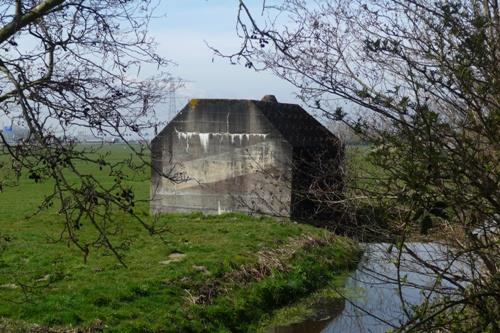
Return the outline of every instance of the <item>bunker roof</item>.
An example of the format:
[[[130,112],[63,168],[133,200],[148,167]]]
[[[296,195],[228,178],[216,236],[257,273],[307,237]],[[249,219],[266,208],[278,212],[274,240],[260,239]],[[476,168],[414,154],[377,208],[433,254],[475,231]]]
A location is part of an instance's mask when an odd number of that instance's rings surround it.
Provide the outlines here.
[[[261,112],[272,125],[283,137],[286,141],[294,147],[326,148],[340,143],[339,139],[300,106],[296,104],[279,103],[273,95],[267,95],[261,100],[217,99],[192,99],[171,122],[162,132],[168,130],[170,124],[175,123],[182,114],[194,109],[199,112],[247,112],[254,107]]]

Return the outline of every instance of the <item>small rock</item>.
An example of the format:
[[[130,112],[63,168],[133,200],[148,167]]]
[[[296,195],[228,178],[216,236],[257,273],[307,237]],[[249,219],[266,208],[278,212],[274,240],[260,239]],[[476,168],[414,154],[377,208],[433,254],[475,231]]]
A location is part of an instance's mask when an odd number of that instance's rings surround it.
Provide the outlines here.
[[[203,272],[201,273],[205,274],[209,275],[210,273],[208,269],[204,266],[192,265],[194,266],[192,266],[194,270],[198,272]]]
[[[168,257],[173,260],[177,259],[179,260],[185,257],[186,255],[182,253],[176,252],[172,253],[168,256]]]
[[[36,282],[40,282],[49,281],[51,275],[49,274],[46,275],[36,280]]]
[[[159,263],[165,265],[167,265],[173,262],[177,262],[182,260],[186,255],[182,253],[176,252],[172,253],[168,256],[169,259],[164,261],[160,261]]]
[[[18,286],[17,285],[12,283],[9,283],[7,284],[0,285],[0,288],[7,289],[17,289],[20,287]]]
[[[191,281],[191,278],[186,276],[185,276],[181,278],[180,281],[180,282],[185,283]]]

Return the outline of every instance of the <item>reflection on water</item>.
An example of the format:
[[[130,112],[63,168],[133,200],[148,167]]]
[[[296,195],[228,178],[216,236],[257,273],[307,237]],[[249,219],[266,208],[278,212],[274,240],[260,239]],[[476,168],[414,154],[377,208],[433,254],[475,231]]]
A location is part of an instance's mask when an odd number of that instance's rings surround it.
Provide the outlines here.
[[[285,326],[281,326],[270,328],[267,333],[305,333],[303,332],[317,333],[322,332],[325,327],[329,324],[329,319],[319,320],[314,320],[308,319],[306,321]]]
[[[293,324],[286,326],[271,327],[266,333],[300,333],[304,332],[317,333],[321,332],[328,325],[331,320],[341,314],[345,308],[345,300],[338,298],[323,298],[315,304],[312,309],[314,314],[313,316],[302,322]]]
[[[400,270],[400,277],[406,276],[407,283],[401,288],[401,293],[405,302],[405,306],[402,304],[397,283],[396,284],[398,273],[393,262],[397,254],[395,250],[391,252],[388,244],[370,244],[365,246],[365,253],[357,269],[346,281],[346,289],[355,295],[348,295],[341,308],[332,304],[317,304],[317,316],[301,323],[283,327],[270,328],[269,333],[350,333],[360,332],[381,333],[394,326],[399,326],[407,317],[404,310],[410,311],[411,306],[421,303],[425,296],[420,286],[431,286],[435,281],[433,274],[414,261],[409,254],[402,254],[403,266]],[[409,248],[427,261],[442,267],[448,263],[446,247],[432,243],[409,243]],[[457,262],[452,265],[451,269],[464,270],[464,265]],[[323,317],[322,313],[328,315]]]

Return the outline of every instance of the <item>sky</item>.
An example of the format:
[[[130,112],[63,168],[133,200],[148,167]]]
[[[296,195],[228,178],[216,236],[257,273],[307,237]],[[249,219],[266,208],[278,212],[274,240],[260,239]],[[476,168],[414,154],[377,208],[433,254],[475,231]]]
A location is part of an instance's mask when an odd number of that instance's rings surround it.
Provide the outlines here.
[[[239,0],[158,0],[159,5],[155,8],[154,13],[155,18],[151,21],[149,32],[157,43],[157,52],[162,56],[176,63],[166,70],[175,77],[186,80],[185,87],[176,92],[176,111],[182,109],[190,98],[260,99],[264,96],[271,94],[276,96],[279,102],[300,103],[294,94],[295,89],[291,84],[274,76],[268,72],[257,72],[242,65],[231,65],[229,60],[214,56],[213,51],[206,45],[208,44],[227,54],[237,51],[241,42],[236,33],[236,24]],[[159,121],[168,121],[173,115],[169,110],[169,103],[161,103],[156,108],[156,114]],[[245,2],[255,15],[259,16],[262,10],[262,4],[264,0],[246,0]],[[0,114],[0,129],[6,124],[10,124],[10,121]],[[145,69],[141,74],[146,76],[155,74],[152,69]],[[265,0],[269,4],[272,0]]]
[[[216,98],[261,99],[264,95],[274,94],[280,102],[299,103],[294,96],[294,88],[288,83],[267,72],[257,72],[242,65],[231,65],[228,60],[214,56],[207,43],[221,51],[229,53],[236,51],[241,43],[235,31],[238,6],[238,0],[162,0],[160,5],[155,11],[159,17],[154,19],[151,25],[150,33],[158,43],[158,53],[177,64],[168,70],[177,77],[188,81],[185,89],[178,91],[176,105],[178,109],[184,106],[188,98]],[[262,0],[245,1],[260,16]]]

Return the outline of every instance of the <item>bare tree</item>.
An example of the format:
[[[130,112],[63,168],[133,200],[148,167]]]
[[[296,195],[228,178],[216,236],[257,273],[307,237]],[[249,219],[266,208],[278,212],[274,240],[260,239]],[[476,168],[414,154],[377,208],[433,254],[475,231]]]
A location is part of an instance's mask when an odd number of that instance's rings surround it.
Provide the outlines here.
[[[124,179],[127,172],[140,169],[150,161],[145,147],[128,146],[137,155],[132,159],[111,163],[98,147],[79,147],[73,139],[73,133],[83,129],[97,136],[113,136],[127,142],[130,137],[141,138],[145,130],[155,125],[154,106],[162,100],[166,88],[171,86],[169,75],[163,71],[170,62],[155,53],[155,42],[148,34],[148,25],[156,4],[149,0],[134,1],[130,0],[5,0],[0,2],[0,120],[26,127],[29,131],[27,136],[16,142],[8,141],[4,133],[0,132],[0,148],[5,162],[0,182],[0,187],[15,186],[20,175],[27,175],[35,182],[52,181],[53,189],[41,205],[41,209],[56,205],[65,222],[61,238],[72,242],[84,252],[86,259],[91,247],[108,247],[121,261],[120,244],[113,244],[109,237],[121,227],[112,216],[115,211],[124,211],[131,215],[152,233],[157,232],[154,227],[135,214],[134,205],[136,198]],[[91,173],[82,170],[83,163],[107,170],[115,180],[112,185],[103,184]],[[84,220],[95,229],[95,239],[82,241],[78,234]],[[153,77],[142,79],[140,72],[143,67],[158,72]],[[175,175],[163,174],[174,181]]]
[[[249,68],[269,70],[296,86],[303,101],[334,119],[344,122],[377,147],[372,154],[373,161],[383,172],[357,199],[362,198],[379,204],[401,251],[407,251],[425,267],[453,285],[453,292],[439,284],[423,290],[429,294],[424,305],[411,311],[409,322],[398,329],[417,331],[440,330],[499,331],[500,295],[499,273],[500,251],[499,243],[500,203],[499,147],[500,137],[500,12],[497,0],[475,1],[376,0],[350,1],[331,0],[319,1],[285,0],[276,5],[265,5],[261,17],[254,15],[241,0],[237,28],[243,42],[241,49],[228,57],[234,62],[242,62]],[[404,245],[420,231],[448,244],[450,262],[465,258],[470,269],[467,273],[451,272],[448,266],[433,265]],[[362,108],[361,117],[353,117],[338,105],[343,100]]]

